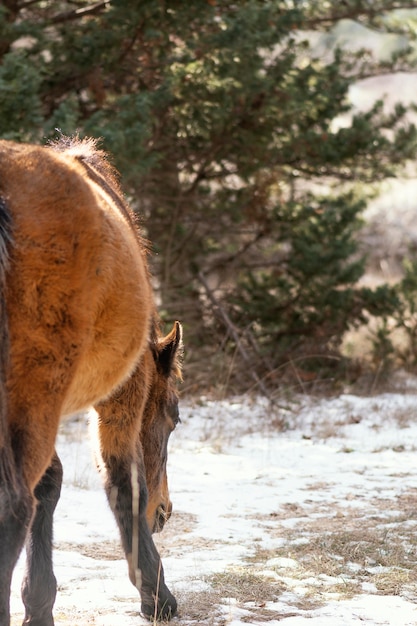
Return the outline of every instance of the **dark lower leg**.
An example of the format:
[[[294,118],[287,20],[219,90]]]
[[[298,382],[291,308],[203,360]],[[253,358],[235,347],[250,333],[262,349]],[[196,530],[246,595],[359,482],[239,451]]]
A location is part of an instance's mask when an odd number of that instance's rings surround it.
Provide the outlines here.
[[[33,506],[33,499],[25,485],[15,466],[14,460],[10,454],[10,450],[2,449],[0,453],[0,626],[8,626],[10,622],[9,600],[11,580],[14,567],[24,544],[27,531],[32,516]]]
[[[25,618],[23,624],[33,626],[53,626],[52,610],[56,595],[56,580],[53,573],[52,560],[53,514],[60,495],[62,479],[62,465],[56,453],[50,466],[35,489],[35,496],[37,500],[37,506],[34,518],[28,536],[26,544],[27,558],[26,569],[22,586],[22,597],[25,607]]]
[[[110,505],[116,518],[121,534],[122,543],[129,563],[129,574],[132,581],[139,590],[141,595],[143,613],[147,616],[161,618],[168,618],[175,614],[177,606],[175,598],[170,592],[164,581],[164,574],[161,561],[152,538],[146,519],[147,492],[144,475],[144,471],[140,463],[134,463],[132,480],[132,469],[126,461],[120,461],[111,456],[105,464],[107,472],[106,491]]]

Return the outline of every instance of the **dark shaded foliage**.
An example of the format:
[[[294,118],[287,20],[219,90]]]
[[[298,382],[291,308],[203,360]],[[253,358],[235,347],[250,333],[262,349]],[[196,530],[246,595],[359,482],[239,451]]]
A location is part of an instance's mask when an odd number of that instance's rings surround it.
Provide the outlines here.
[[[248,386],[248,365],[238,356],[243,347],[260,377],[303,355],[336,356],[344,330],[365,320],[368,314],[386,316],[398,307],[398,295],[392,288],[364,289],[356,286],[365,266],[357,251],[356,237],[366,199],[362,186],[394,175],[407,158],[415,158],[416,129],[406,121],[404,106],[387,115],[379,101],[363,113],[355,113],[346,124],[334,124],[338,116],[351,114],[347,96],[350,84],[363,77],[410,67],[406,49],[389,62],[379,63],[366,52],[350,53],[328,49],[323,57],[311,48],[307,32],[330,29],[339,19],[352,19],[385,32],[391,27],[387,18],[394,9],[417,7],[417,2],[363,2],[356,0],[321,2],[246,0],[232,3],[221,0],[170,1],[150,0],[99,2],[3,2],[0,13],[0,136],[40,142],[54,137],[57,127],[62,133],[101,136],[103,147],[112,153],[126,189],[141,216],[155,251],[154,269],[166,318],[184,320],[189,378],[194,370],[201,373],[200,385],[207,386],[215,379]],[[227,314],[230,327],[218,313],[221,307]],[[396,28],[406,30],[406,19]]]

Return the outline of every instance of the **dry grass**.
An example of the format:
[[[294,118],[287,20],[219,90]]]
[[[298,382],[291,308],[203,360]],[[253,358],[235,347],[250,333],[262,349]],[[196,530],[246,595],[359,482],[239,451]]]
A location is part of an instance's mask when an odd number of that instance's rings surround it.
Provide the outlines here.
[[[320,536],[312,536],[308,543],[291,545],[290,556],[298,561],[305,572],[314,576],[345,577],[352,578],[352,571],[355,571],[355,580],[373,580],[375,568],[402,568],[409,569],[411,565],[409,561],[409,552],[405,545],[404,538],[394,534],[388,541],[388,534],[385,529],[365,529],[340,532],[327,532]]]
[[[228,623],[228,606],[238,607],[247,614],[242,616],[242,621],[252,623],[253,619],[263,622],[280,619],[285,615],[267,607],[268,603],[278,600],[279,596],[286,588],[284,583],[269,579],[252,567],[236,567],[207,577],[205,581],[209,589],[205,591],[183,593],[177,594],[181,608],[179,616],[182,626],[202,624],[206,626],[218,626]],[[291,614],[285,613],[286,618]]]
[[[380,595],[398,595],[404,592],[412,593],[417,581],[416,557],[417,543],[417,531],[416,510],[411,508],[415,501],[415,492],[408,497],[403,495],[396,501],[374,500],[369,507],[369,516],[357,516],[335,509],[332,516],[324,517],[319,507],[307,517],[300,508],[287,512],[298,521],[290,530],[278,522],[277,533],[286,540],[284,546],[271,551],[258,549],[251,558],[251,563],[274,569],[290,588],[296,589],[302,606],[302,599],[321,598],[323,602],[329,597],[348,598],[363,593],[365,587]],[[294,565],[289,568],[285,567],[285,559],[290,559]],[[280,521],[286,521],[284,516]]]
[[[414,490],[393,500],[375,499],[370,502],[367,514],[363,515],[337,508],[336,504],[317,505],[316,510],[304,511],[301,506],[288,506],[263,522],[271,526],[271,541],[278,537],[286,542],[279,547],[265,549],[259,544],[243,566],[228,569],[206,578],[207,590],[179,594],[181,610],[180,619],[183,626],[197,625],[216,626],[228,624],[227,609],[229,604],[240,611],[240,620],[247,623],[279,621],[284,618],[317,608],[331,599],[348,599],[361,594],[370,592],[376,595],[401,595],[414,596],[417,579],[416,557],[417,543],[417,517],[416,494]],[[277,610],[277,603],[283,595],[291,595],[290,607],[293,612],[283,613]],[[285,524],[287,519],[296,520],[289,529]]]
[[[279,595],[287,588],[282,582],[272,581],[253,568],[237,567],[211,576],[207,580],[213,588],[218,591],[223,598],[232,598],[241,603],[253,602],[259,606],[264,606],[266,602],[278,600]]]
[[[374,498],[369,500],[366,510],[361,512],[354,508],[350,509],[330,500],[305,508],[298,504],[289,504],[266,516],[260,514],[250,516],[268,530],[272,546],[280,546],[266,549],[262,544],[253,543],[254,551],[240,567],[231,568],[204,579],[208,589],[178,595],[181,611],[180,618],[183,626],[202,624],[209,626],[227,624],[227,607],[229,602],[245,615],[238,614],[241,621],[265,622],[283,619],[284,615],[276,611],[277,603],[284,594],[291,597],[289,604],[292,610],[311,611],[332,599],[347,599],[368,592],[378,595],[401,595],[414,596],[417,579],[417,489],[411,489],[394,499]],[[310,485],[309,489],[326,490],[327,484]]]
[[[54,545],[54,548],[63,551],[68,551],[77,552],[82,555],[100,561],[105,561],[124,560],[125,557],[121,545],[120,541],[115,540],[113,541],[102,541],[91,544],[82,544],[75,542],[59,542]]]

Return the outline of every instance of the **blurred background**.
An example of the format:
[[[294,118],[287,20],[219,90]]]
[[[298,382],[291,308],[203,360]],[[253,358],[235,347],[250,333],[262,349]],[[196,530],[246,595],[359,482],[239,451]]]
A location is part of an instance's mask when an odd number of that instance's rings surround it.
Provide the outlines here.
[[[92,1],[4,0],[0,3],[0,137],[43,144],[61,134],[97,137],[121,175],[122,187],[150,243],[154,285],[163,322],[183,321],[185,336],[185,392],[223,395],[245,391],[261,392],[273,399],[285,389],[338,390],[354,385],[367,392],[390,382],[393,371],[417,374],[417,15],[417,1],[315,0],[191,0]]]

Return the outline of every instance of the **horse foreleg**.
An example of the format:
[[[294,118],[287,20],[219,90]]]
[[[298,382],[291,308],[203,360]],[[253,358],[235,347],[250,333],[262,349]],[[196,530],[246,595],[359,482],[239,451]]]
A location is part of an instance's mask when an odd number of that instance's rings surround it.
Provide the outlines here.
[[[143,462],[139,455],[135,460],[118,459],[110,455],[103,459],[106,474],[105,487],[106,493],[120,530],[122,543],[129,565],[129,575],[132,582],[138,589],[141,595],[141,610],[147,616],[159,619],[168,619],[176,613],[177,603],[165,583],[162,563],[152,538],[146,518],[147,492]]]
[[[37,500],[37,506],[34,518],[27,538],[26,547],[27,556],[26,569],[22,586],[22,597],[25,607],[25,618],[22,624],[33,626],[53,626],[54,622],[52,615],[52,610],[56,595],[56,580],[53,572],[52,555],[53,514],[60,495],[62,480],[62,465],[56,452],[50,466],[35,489],[35,496]]]
[[[24,544],[27,531],[32,515],[34,505],[33,498],[25,484],[21,473],[16,466],[11,447],[7,445],[0,449],[0,626],[8,626],[10,622],[10,612],[9,603],[11,580],[14,567]]]

